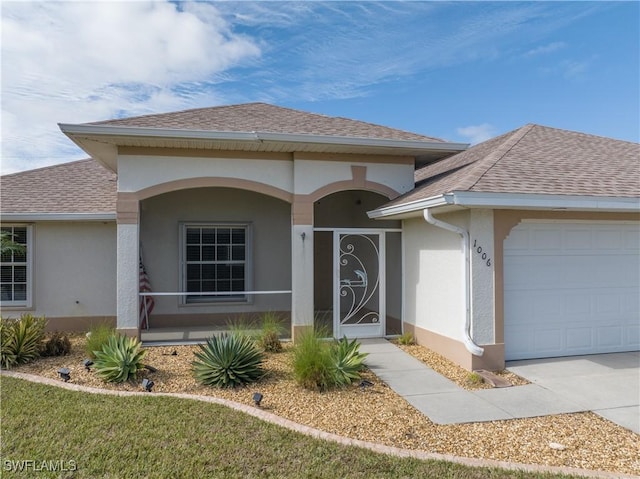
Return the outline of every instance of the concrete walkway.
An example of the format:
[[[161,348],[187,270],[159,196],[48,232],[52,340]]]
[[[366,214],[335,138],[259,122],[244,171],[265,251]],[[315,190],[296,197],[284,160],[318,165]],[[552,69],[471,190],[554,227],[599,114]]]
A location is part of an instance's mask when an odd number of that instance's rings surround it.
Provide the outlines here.
[[[362,339],[360,351],[369,353],[366,362],[369,368],[390,387],[436,424],[448,424],[490,421],[541,416],[603,409],[602,401],[599,408],[593,407],[587,401],[561,394],[540,384],[533,383],[528,385],[506,388],[499,388],[470,391],[465,390],[386,340],[382,339]],[[619,421],[612,415],[606,418],[640,434],[640,428],[632,421]],[[598,384],[590,384],[597,388]]]

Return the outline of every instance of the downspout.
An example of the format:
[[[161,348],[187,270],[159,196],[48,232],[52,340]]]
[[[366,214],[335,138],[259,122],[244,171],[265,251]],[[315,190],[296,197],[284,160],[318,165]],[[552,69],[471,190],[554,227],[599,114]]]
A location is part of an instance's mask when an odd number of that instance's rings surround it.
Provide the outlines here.
[[[461,235],[464,255],[464,285],[465,307],[465,321],[463,335],[463,341],[465,346],[469,352],[476,356],[482,356],[485,350],[476,344],[471,337],[471,285],[470,262],[470,244],[469,233],[464,229],[437,219],[432,216],[430,209],[424,208],[423,215],[427,222],[435,226]]]

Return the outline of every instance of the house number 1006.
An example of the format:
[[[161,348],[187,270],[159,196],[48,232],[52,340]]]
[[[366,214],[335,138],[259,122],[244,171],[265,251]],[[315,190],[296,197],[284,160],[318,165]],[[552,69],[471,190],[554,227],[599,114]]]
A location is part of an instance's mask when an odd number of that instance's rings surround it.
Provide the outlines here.
[[[487,266],[490,267],[491,265],[491,258],[489,258],[486,252],[483,252],[483,248],[479,245],[478,246],[477,241],[478,240],[474,239],[473,247],[476,252],[476,253],[480,255],[483,261],[485,261]]]

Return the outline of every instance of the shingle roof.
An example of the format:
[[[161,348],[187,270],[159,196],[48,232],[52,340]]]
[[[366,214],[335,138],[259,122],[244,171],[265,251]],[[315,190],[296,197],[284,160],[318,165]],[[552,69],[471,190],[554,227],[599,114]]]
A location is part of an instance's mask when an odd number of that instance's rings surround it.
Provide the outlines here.
[[[424,167],[416,172],[416,188],[384,206],[397,205],[456,191],[499,193],[532,193],[562,195],[625,197],[640,197],[640,144],[536,125],[527,125],[521,128],[479,144],[465,151]],[[0,178],[0,210],[3,214],[14,213],[114,213],[116,209],[116,175],[92,159],[88,159],[4,176]]]
[[[116,175],[105,168],[94,159],[87,159],[8,175],[0,177],[0,212],[4,214],[13,213],[116,213]]]
[[[622,197],[640,197],[640,144],[537,125],[530,124],[472,147],[465,151],[424,167],[415,172],[416,188],[386,205],[391,206],[419,200],[457,191],[497,193],[529,193],[563,195]]]
[[[262,103],[248,103],[235,105],[211,107],[159,114],[88,123],[90,125],[206,131],[247,132],[265,132],[289,134],[305,134],[325,136],[336,136],[379,139],[442,142],[443,140],[370,123],[346,118],[328,116]]]

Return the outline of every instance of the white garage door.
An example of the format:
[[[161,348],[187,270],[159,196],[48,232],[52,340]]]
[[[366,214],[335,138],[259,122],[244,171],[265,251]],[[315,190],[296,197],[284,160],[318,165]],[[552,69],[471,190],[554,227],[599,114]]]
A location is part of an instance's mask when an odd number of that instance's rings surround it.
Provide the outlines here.
[[[640,350],[640,226],[636,223],[523,222],[514,228],[504,242],[504,307],[505,359],[510,360]]]

